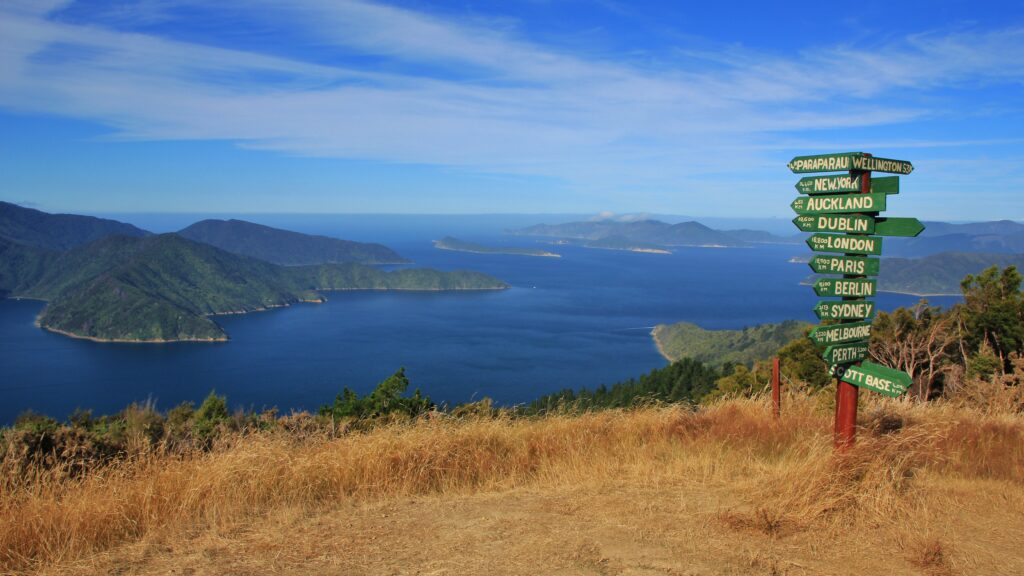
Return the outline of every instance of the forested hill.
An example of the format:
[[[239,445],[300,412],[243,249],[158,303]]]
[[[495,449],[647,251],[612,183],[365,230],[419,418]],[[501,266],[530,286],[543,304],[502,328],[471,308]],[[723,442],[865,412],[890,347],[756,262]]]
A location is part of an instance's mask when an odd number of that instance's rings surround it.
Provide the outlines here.
[[[655,327],[652,333],[659,350],[667,359],[674,361],[684,358],[690,358],[715,366],[721,366],[725,364],[741,364],[748,365],[771,356],[781,347],[792,340],[802,337],[811,326],[805,323],[793,320],[788,320],[777,324],[767,324],[736,330],[706,330],[694,324],[684,322],[667,325],[663,324]]]
[[[299,265],[329,263],[395,264],[409,262],[389,248],[380,244],[357,242],[316,235],[311,235],[274,228],[241,220],[221,220],[209,219],[195,223],[177,233],[183,237],[214,246],[226,251],[256,258],[282,265]]]
[[[140,237],[151,234],[132,225],[112,220],[72,214],[52,214],[6,202],[0,201],[0,238],[15,243],[55,251],[63,251],[92,242],[105,236],[114,235]]]
[[[316,266],[286,267],[234,254],[172,234],[143,237],[111,236],[60,255],[8,242],[0,243],[0,290],[19,296],[50,300],[38,319],[41,327],[78,337],[118,341],[226,340],[227,334],[208,316],[257,310],[304,301],[322,301],[319,290],[471,290],[507,288],[506,284],[487,275],[470,272],[439,272],[431,269],[388,272],[357,264],[328,264]]]

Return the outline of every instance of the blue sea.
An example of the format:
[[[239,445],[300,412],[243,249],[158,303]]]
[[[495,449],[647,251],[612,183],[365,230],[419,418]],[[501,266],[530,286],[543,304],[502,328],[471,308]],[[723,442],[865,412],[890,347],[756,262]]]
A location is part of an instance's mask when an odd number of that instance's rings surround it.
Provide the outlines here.
[[[31,410],[62,418],[77,408],[92,409],[95,414],[112,413],[133,402],[153,401],[164,410],[185,401],[200,402],[211,391],[226,395],[231,406],[258,409],[276,407],[282,412],[320,407],[346,387],[363,394],[402,366],[414,386],[437,402],[452,404],[488,397],[503,405],[522,403],[559,389],[615,383],[665,365],[649,334],[655,324],[688,321],[710,329],[732,329],[788,319],[817,321],[811,311],[817,299],[810,288],[798,283],[810,273],[806,265],[788,263],[789,258],[809,252],[803,245],[744,248],[680,248],[672,256],[547,245],[543,239],[509,236],[503,230],[551,220],[531,216],[245,216],[254,221],[309,233],[385,243],[420,266],[449,270],[468,269],[490,273],[514,286],[501,292],[421,293],[327,292],[327,302],[217,319],[232,338],[226,343],[108,344],[72,339],[40,330],[32,324],[44,302],[0,300],[0,423],[10,424],[20,412]],[[560,253],[562,258],[475,254],[436,250],[431,241],[447,234],[480,244],[540,247]],[[190,215],[117,217],[157,232],[176,230],[200,218]],[[913,305],[918,297],[883,293],[877,300],[881,309]],[[957,298],[931,298],[934,304],[950,306]]]

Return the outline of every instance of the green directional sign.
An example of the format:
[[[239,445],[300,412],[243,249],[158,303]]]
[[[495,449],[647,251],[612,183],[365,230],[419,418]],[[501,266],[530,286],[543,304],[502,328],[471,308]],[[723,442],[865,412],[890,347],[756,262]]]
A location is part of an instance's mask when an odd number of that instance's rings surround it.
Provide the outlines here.
[[[875,234],[883,236],[916,237],[925,229],[924,225],[916,218],[880,218],[875,220]]]
[[[899,194],[899,176],[890,176],[888,177],[872,177],[870,184],[870,192],[875,193],[881,193],[889,195]]]
[[[832,194],[854,192],[861,192],[862,175],[847,175],[807,177],[802,177],[795,186],[798,191],[802,194]]]
[[[868,356],[868,344],[865,342],[855,342],[855,343],[831,345],[827,347],[822,355],[826,363],[834,365],[848,364],[861,361]]]
[[[798,214],[854,213],[873,212],[878,212],[886,210],[886,194],[850,194],[811,196],[802,196],[795,199],[791,204],[792,209]]]
[[[842,373],[841,380],[859,387],[866,388],[892,397],[896,397],[904,393],[912,385],[912,377],[907,373],[867,361],[858,366],[849,366]]]
[[[861,298],[874,296],[876,292],[876,280],[870,279],[823,278],[819,278],[813,286],[815,293],[819,296],[830,296],[857,297]]]
[[[852,166],[851,170],[881,172],[908,175],[914,170],[912,163],[908,161],[887,159],[873,156],[860,155],[851,157],[850,159]]]
[[[801,230],[805,232],[842,232],[862,234],[870,234],[874,232],[875,226],[875,218],[868,216],[841,214],[807,215],[806,214],[795,217],[793,223]]]
[[[811,330],[808,337],[817,345],[822,346],[858,341],[865,341],[869,339],[871,334],[871,321],[841,324],[825,326],[817,326]]]
[[[881,238],[876,236],[860,236],[833,234],[816,233],[807,238],[806,242],[815,252],[831,252],[849,254],[863,254],[880,255],[882,246]]]
[[[799,193],[813,195],[823,194],[858,193],[862,191],[862,175],[858,174],[851,175],[846,174],[830,176],[813,176],[801,178],[795,186]],[[899,193],[899,176],[872,178],[870,184],[870,192],[890,195]]]
[[[912,162],[868,156],[862,152],[848,152],[843,153],[794,157],[787,165],[793,173],[839,172],[846,171],[865,171],[882,172],[909,175],[913,170]]]
[[[875,303],[870,301],[858,300],[852,301],[820,301],[815,307],[814,311],[818,318],[823,320],[827,319],[848,320],[863,320],[873,317],[875,310]]]
[[[847,153],[829,154],[794,157],[787,165],[793,173],[837,172],[854,170],[853,165],[853,159],[863,157],[863,152],[849,152]]]
[[[864,276],[878,276],[880,268],[880,259],[861,257],[855,257],[824,255],[815,255],[808,263],[815,273],[824,274],[844,274]]]

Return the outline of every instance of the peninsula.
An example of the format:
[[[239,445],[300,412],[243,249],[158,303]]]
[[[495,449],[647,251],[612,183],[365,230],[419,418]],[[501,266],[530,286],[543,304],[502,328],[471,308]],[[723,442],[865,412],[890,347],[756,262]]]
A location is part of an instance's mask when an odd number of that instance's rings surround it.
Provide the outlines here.
[[[543,257],[548,257],[561,258],[560,254],[547,251],[541,249],[514,247],[494,247],[486,246],[461,240],[450,236],[447,236],[441,239],[433,241],[434,247],[442,250],[486,254],[498,254]]]
[[[12,298],[29,298],[48,301],[37,319],[37,326],[66,336],[108,342],[224,341],[229,337],[212,317],[263,310],[305,302],[324,302],[322,292],[345,290],[452,291],[461,290],[502,290],[509,285],[486,274],[468,271],[440,271],[429,269],[383,270],[355,262],[334,262],[288,266],[228,251],[175,234],[154,235],[140,230],[131,235],[103,235],[107,230],[126,231],[108,221],[75,217],[73,232],[56,242],[27,244],[24,240],[45,237],[33,227],[49,228],[52,217],[67,221],[67,215],[54,216],[10,205],[0,215],[0,243],[0,293]],[[281,237],[289,239],[292,252],[311,242],[324,248],[320,257],[338,257],[338,248],[359,248],[324,242],[323,238],[289,232]],[[12,227],[5,214],[33,226]],[[373,251],[389,258],[394,253],[386,249]],[[278,237],[278,231],[269,228],[261,232]],[[55,245],[75,246],[63,251],[53,249]],[[78,239],[96,237],[94,241],[82,242]]]

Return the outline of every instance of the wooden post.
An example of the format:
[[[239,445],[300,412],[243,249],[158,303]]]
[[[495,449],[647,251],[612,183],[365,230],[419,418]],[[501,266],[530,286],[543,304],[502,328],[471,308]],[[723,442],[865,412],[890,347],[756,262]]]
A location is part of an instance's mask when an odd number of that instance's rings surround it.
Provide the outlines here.
[[[835,448],[842,451],[852,447],[856,440],[856,429],[859,388],[841,380],[842,368],[838,368],[835,375],[837,388],[836,393],[836,406],[834,428],[834,444]],[[861,193],[871,193],[871,171],[861,172]],[[843,278],[864,278],[865,276],[844,275]],[[854,321],[844,320],[840,323],[849,323]],[[856,299],[849,297],[843,297],[844,300]],[[855,176],[857,172],[851,171],[851,175]],[[855,256],[848,253],[847,256]]]
[[[772,379],[772,388],[773,414],[775,419],[779,419],[781,412],[781,401],[780,378],[780,360],[778,356],[773,358]]]

